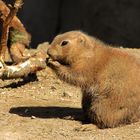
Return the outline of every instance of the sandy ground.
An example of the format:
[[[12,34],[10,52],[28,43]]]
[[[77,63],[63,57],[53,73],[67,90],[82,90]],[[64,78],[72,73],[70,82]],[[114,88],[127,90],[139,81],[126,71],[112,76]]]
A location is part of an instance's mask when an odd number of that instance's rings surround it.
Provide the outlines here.
[[[1,81],[0,90],[0,140],[140,140],[140,121],[134,124],[128,125],[122,127],[111,129],[106,129],[102,130],[97,128],[94,124],[88,124],[84,123],[83,118],[81,107],[81,96],[80,89],[71,86],[64,83],[60,81],[52,71],[48,68],[37,73],[37,78],[33,75],[26,79],[22,80],[22,79]]]

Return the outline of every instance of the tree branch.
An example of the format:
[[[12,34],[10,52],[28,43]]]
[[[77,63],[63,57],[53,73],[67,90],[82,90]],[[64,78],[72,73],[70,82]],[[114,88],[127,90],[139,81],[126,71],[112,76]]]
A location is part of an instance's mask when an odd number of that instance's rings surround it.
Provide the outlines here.
[[[6,18],[10,12],[10,10],[2,0],[0,0],[0,12],[1,14],[0,19],[2,22],[5,21]],[[13,28],[18,30],[19,31],[23,32],[27,32],[23,25],[18,18],[18,17],[15,16],[12,20],[10,26],[10,27],[14,27]]]
[[[22,0],[16,0],[14,6],[9,9],[11,9],[9,13],[3,22],[2,33],[1,40],[0,53],[0,57],[1,61],[3,61],[4,62],[6,50],[7,50],[8,35],[9,33],[9,27],[12,20],[16,14],[18,10],[21,6],[22,4]]]
[[[16,64],[18,65],[10,66],[5,66],[0,69],[0,77],[1,79],[5,79],[18,78],[25,77],[29,74],[31,73],[35,73],[40,70],[45,69],[46,65],[46,61],[45,60],[47,59],[37,56],[36,57],[32,57],[30,58],[26,61],[22,63]]]
[[[22,4],[22,0],[15,0],[15,5],[8,8],[5,3],[1,0],[0,1],[0,18],[3,23],[2,32],[0,54],[0,61],[1,59],[0,66],[0,78],[3,79],[20,78],[25,77],[29,74],[31,73],[35,73],[40,70],[44,69],[46,66],[46,61],[47,55],[46,51],[49,45],[48,43],[44,45],[43,43],[42,47],[43,45],[45,49],[37,50],[39,49],[34,50],[32,54],[32,50],[34,49],[26,49],[26,46],[28,46],[30,42],[30,36],[27,32],[23,25],[20,21],[16,16],[16,14],[21,6]],[[15,65],[7,66],[3,60],[7,47],[7,42],[9,38],[10,40],[10,53],[14,63],[15,63]],[[28,52],[26,55],[25,50],[28,50]],[[9,34],[9,28],[10,28],[10,37]],[[12,28],[9,27],[14,27]]]

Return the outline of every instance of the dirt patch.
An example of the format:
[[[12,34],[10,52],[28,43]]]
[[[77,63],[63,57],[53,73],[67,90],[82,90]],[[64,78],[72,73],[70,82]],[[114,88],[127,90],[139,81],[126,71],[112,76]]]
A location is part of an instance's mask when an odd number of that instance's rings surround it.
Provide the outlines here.
[[[31,74],[30,77],[23,80],[22,79],[1,81],[0,90],[0,136],[0,140],[140,140],[140,121],[134,124],[128,125],[122,127],[111,129],[106,129],[102,130],[97,128],[94,124],[86,124],[83,118],[81,106],[81,94],[80,89],[74,87],[60,81],[52,71],[47,67],[46,69],[37,73],[37,76]]]

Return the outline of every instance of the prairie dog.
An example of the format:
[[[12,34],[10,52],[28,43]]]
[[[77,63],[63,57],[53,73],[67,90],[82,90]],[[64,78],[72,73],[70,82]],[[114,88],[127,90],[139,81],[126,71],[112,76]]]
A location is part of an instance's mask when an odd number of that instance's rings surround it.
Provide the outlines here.
[[[119,126],[123,124],[127,124],[138,121],[140,117],[140,62],[134,57],[118,48],[114,48],[110,46],[105,44],[99,40],[85,34],[79,31],[71,31],[59,35],[55,37],[50,47],[47,52],[51,59],[48,64],[55,72],[61,80],[63,80],[73,85],[81,87],[83,97],[82,98],[82,106],[86,119],[95,124],[100,128],[111,128]]]

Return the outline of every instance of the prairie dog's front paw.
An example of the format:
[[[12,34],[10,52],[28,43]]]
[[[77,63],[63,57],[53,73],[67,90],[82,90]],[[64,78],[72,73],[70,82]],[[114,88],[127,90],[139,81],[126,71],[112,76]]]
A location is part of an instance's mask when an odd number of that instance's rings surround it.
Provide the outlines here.
[[[48,62],[48,66],[52,68],[53,69],[59,68],[61,65],[58,61],[54,61],[51,59],[49,59]]]

